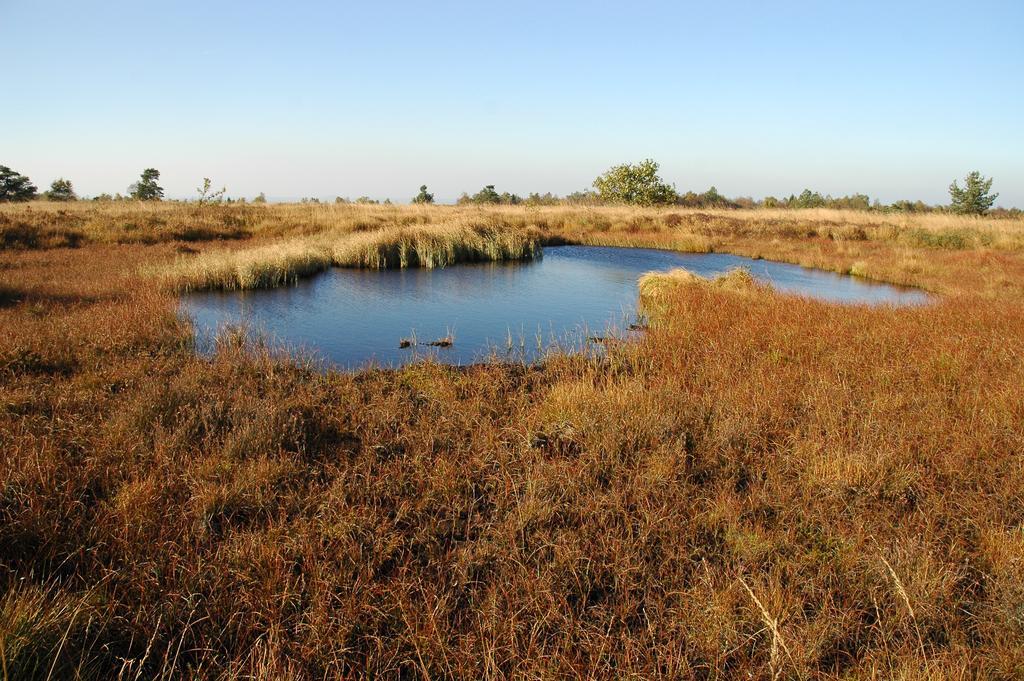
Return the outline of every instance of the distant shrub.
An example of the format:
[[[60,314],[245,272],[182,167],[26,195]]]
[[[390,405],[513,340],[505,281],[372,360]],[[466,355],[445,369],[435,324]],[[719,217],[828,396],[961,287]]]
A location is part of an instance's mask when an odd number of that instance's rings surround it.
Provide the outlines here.
[[[871,210],[871,204],[870,197],[864,194],[857,193],[852,195],[835,198],[828,196],[825,201],[826,207],[832,208],[854,210]]]
[[[810,209],[815,208],[827,208],[853,210],[870,210],[881,206],[877,202],[873,205],[868,195],[859,193],[838,197],[834,197],[830,195],[823,195],[819,192],[808,189],[804,189],[799,196],[791,194],[788,198],[780,199],[774,196],[765,197],[761,203],[762,207],[771,208]]]
[[[72,201],[77,200],[77,196],[70,181],[62,178],[53,181],[50,188],[44,195],[46,199],[53,201]]]
[[[585,190],[573,192],[567,195],[562,199],[562,203],[577,205],[601,205],[603,202],[599,194],[586,188]]]
[[[802,193],[795,200],[791,199],[792,207],[804,209],[825,207],[826,202],[825,198],[820,193],[812,191],[808,189],[804,189]]]
[[[594,180],[593,184],[603,202],[648,206],[672,203],[678,198],[674,187],[664,182],[658,174],[659,164],[650,158],[635,164],[622,164],[613,167]]]
[[[894,202],[887,207],[889,211],[908,213],[920,213],[929,212],[934,209],[921,201],[900,200]]]
[[[533,192],[528,195],[524,202],[526,205],[537,206],[546,206],[557,205],[563,201],[557,196],[549,192],[542,195],[536,192]]]
[[[203,184],[196,190],[198,194],[197,203],[201,204],[220,203],[224,200],[224,196],[227,189],[223,187],[219,190],[213,190],[210,178],[203,178]]]
[[[428,188],[427,185],[421,185],[419,192],[412,200],[412,203],[417,204],[434,204],[434,194],[427,192]]]
[[[517,205],[523,203],[523,199],[518,195],[506,192],[499,194],[496,191],[494,185],[488,185],[472,196],[465,193],[461,195],[457,202],[459,205],[470,204],[486,204]]]
[[[739,204],[728,199],[719,193],[716,187],[712,186],[706,192],[699,194],[689,191],[682,195],[677,197],[676,203],[683,206],[694,208],[739,208]]]

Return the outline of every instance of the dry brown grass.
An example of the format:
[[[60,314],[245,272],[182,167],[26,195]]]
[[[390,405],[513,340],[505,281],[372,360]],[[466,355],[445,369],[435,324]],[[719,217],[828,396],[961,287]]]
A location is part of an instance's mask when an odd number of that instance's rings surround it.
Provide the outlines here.
[[[817,216],[848,225],[810,227],[811,215],[774,213],[736,225],[737,214],[669,213],[554,209],[481,212],[514,228],[536,227],[545,238],[667,245],[684,234],[706,238],[710,246],[847,268],[855,261],[945,293],[934,305],[904,309],[834,306],[756,288],[691,285],[663,287],[664,311],[640,341],[613,346],[603,358],[553,357],[540,367],[482,365],[462,370],[426,363],[391,372],[329,373],[225,339],[212,359],[196,356],[170,291],[149,285],[141,270],[174,261],[183,243],[163,236],[148,245],[88,234],[77,248],[10,248],[0,253],[0,645],[3,679],[87,678],[310,679],[337,678],[1014,678],[1024,675],[1024,390],[1022,262],[1012,223],[979,228],[1006,231],[998,243],[952,250],[890,238],[835,239],[860,216]],[[287,207],[233,249],[340,227],[289,221],[306,207]],[[365,216],[427,216],[434,211],[391,208]],[[204,254],[229,247],[213,240],[188,244]],[[68,225],[52,218],[36,225],[59,234]],[[106,220],[76,205],[81,221]],[[910,229],[966,228],[915,223]],[[27,210],[0,208],[6,218]]]
[[[336,205],[317,204],[200,206],[193,204],[122,202],[103,203],[0,204],[0,242],[7,250],[104,243],[131,244],[180,243],[177,271],[184,274],[177,286],[239,286],[238,271],[265,285],[279,285],[320,269],[331,259],[337,264],[377,267],[400,261],[397,248],[412,241],[401,235],[434,234],[434,243],[425,245],[426,265],[437,250],[440,264],[461,244],[471,245],[485,235],[481,247],[465,251],[469,258],[517,257],[539,238],[540,242],[652,247],[695,252],[719,251],[790,262],[950,294],[966,294],[1017,299],[1024,296],[1024,220],[935,214],[916,215],[830,210],[761,210],[643,209],[620,207],[489,207]],[[363,253],[328,246],[369,243],[378,246]],[[196,251],[202,251],[196,264],[187,264]],[[175,271],[173,258],[163,262]]]
[[[463,219],[411,227],[385,227],[367,232],[328,231],[312,236],[294,237],[244,249],[222,249],[205,253],[180,256],[173,264],[153,267],[148,273],[175,291],[251,289],[283,286],[332,266],[377,269],[416,267],[437,268],[465,262],[498,261],[532,259],[541,253],[536,230],[498,227]]]

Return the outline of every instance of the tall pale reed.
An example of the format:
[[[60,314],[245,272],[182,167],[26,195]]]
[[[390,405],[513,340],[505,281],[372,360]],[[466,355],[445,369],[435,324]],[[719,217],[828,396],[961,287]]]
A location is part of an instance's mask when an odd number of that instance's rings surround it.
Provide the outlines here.
[[[476,224],[464,218],[439,224],[408,227],[394,227],[365,232],[328,232],[306,237],[299,237],[249,249],[219,251],[179,259],[171,265],[156,270],[152,273],[177,291],[250,289],[283,286],[332,266],[377,269],[416,267],[435,268],[462,262],[498,261],[536,258],[541,252],[538,235],[532,230]]]

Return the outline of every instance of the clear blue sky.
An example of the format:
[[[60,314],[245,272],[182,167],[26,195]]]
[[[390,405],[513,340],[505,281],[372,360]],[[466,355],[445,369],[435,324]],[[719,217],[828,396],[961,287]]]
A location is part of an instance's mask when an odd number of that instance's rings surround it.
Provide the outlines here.
[[[0,162],[28,175],[42,188],[59,175],[71,179],[80,193],[123,192],[145,166],[159,168],[168,196],[188,197],[207,175],[233,195],[282,197],[362,195],[406,201],[426,182],[442,201],[493,183],[500,191],[565,193],[585,187],[609,165],[651,157],[662,163],[662,175],[682,190],[715,186],[726,195],[787,195],[808,187],[836,195],[861,191],[886,202],[905,197],[945,203],[949,182],[975,168],[994,178],[1000,204],[1024,206],[1024,2],[516,2],[162,2],[0,1],[0,40],[6,61],[0,95]]]

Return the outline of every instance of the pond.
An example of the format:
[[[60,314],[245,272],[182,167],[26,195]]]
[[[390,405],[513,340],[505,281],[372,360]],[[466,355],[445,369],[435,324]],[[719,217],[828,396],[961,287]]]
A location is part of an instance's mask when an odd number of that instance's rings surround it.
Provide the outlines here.
[[[755,278],[772,284],[778,290],[843,303],[910,305],[925,303],[930,298],[922,292],[793,265],[724,254],[686,254],[660,250],[583,246],[545,247],[542,258],[532,262],[468,264],[441,269],[367,270],[334,268],[289,288],[253,291],[197,293],[183,297],[182,310],[193,319],[200,350],[210,351],[215,334],[226,325],[244,324],[276,344],[311,352],[340,368],[358,368],[370,364],[399,365],[429,354],[448,364],[469,364],[493,357],[532,360],[553,346],[572,351],[586,346],[588,337],[627,331],[636,320],[637,280],[644,272],[682,267],[703,276],[715,276],[737,267],[746,267]],[[426,344],[447,338],[453,342],[446,348]],[[400,348],[403,339],[416,342]]]

